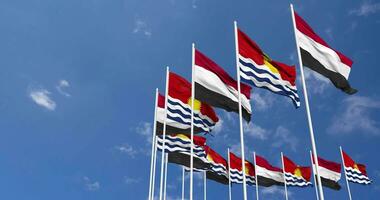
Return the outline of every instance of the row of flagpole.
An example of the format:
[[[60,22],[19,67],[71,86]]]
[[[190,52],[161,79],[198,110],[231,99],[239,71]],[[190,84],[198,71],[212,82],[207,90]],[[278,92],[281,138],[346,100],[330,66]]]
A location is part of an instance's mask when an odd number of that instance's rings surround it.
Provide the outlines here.
[[[302,83],[307,117],[312,147],[312,153],[315,158],[319,158],[318,157],[312,122],[311,113],[309,106],[308,96],[300,50],[296,34],[296,28],[293,4],[290,5],[293,24],[295,38]],[[235,46],[236,65],[238,88],[239,121],[242,167],[242,171],[245,172],[245,161],[244,134],[243,126],[242,111],[240,78],[239,57],[238,35],[237,31],[237,21],[234,22]],[[194,121],[194,111],[193,113],[195,92],[194,83],[194,72],[195,60],[194,56],[195,50],[195,46],[193,42],[192,47],[192,66],[191,99],[191,137],[190,160],[190,200],[193,200],[193,149],[194,127],[193,125]],[[149,199],[153,199],[154,195],[156,162],[156,155],[157,151],[155,135],[156,133],[156,111],[155,109],[154,122],[152,148],[151,166],[149,190]],[[164,150],[161,155],[160,189],[159,194],[159,200],[165,200],[166,192],[165,181],[166,183],[166,172],[167,168],[166,164],[167,159]],[[163,149],[165,149],[166,126],[167,116],[167,103],[169,80],[168,81],[169,73],[169,67],[167,67],[166,72],[165,101],[165,115],[163,125]],[[317,177],[316,184],[318,187],[317,195],[320,200],[324,200],[324,198],[321,180],[318,170],[314,170]],[[245,173],[243,173],[243,199],[247,200],[247,190]],[[318,169],[318,159],[315,159],[316,168]],[[256,189],[256,197],[258,200],[258,186]],[[158,90],[156,90],[156,104],[157,102],[158,94]],[[231,188],[231,183],[229,183],[229,188]],[[350,198],[351,200],[351,194],[349,194]],[[230,195],[229,194],[231,200],[231,193]]]

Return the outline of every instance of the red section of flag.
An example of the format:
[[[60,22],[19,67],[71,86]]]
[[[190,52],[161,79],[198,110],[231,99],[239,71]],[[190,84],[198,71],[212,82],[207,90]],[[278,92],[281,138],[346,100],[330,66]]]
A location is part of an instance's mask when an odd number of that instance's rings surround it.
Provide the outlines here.
[[[277,167],[272,166],[267,160],[260,156],[256,155],[256,165],[264,168],[271,171],[280,172],[282,173],[282,169],[281,169]]]
[[[296,12],[294,12],[296,24],[297,31],[298,30],[312,39],[316,42],[322,45],[331,49],[337,53],[342,63],[344,63],[348,66],[351,67],[353,63],[353,61],[349,58],[343,54],[330,47],[321,37],[317,35],[311,27],[311,26],[308,25],[306,21],[299,16]]]
[[[216,152],[211,148],[208,146],[204,146],[204,148],[206,152],[207,157],[210,157],[214,163],[221,164],[225,166],[227,170],[227,167],[228,169],[227,162],[221,155]]]
[[[357,163],[347,154],[343,151],[342,150],[343,156],[345,167],[352,167],[350,168],[358,169],[363,175],[367,176],[366,166],[362,164]]]
[[[319,157],[318,156],[318,161],[319,167],[323,167],[332,171],[339,173],[341,173],[341,165],[342,164],[331,161],[326,160]],[[315,163],[314,160],[314,154],[313,157],[313,164]]]
[[[248,37],[244,32],[239,29],[238,30],[238,36],[239,54],[246,58],[249,58],[259,65],[264,65],[265,54],[255,42]],[[278,62],[273,60],[267,60],[267,62],[271,63],[279,72],[282,79],[285,80],[289,81],[293,86],[295,85],[296,75],[296,71],[294,66],[289,66],[283,63]]]
[[[181,101],[185,104],[188,104],[190,99],[191,99],[191,85],[187,80],[180,76],[172,72],[170,72],[169,77],[169,96],[173,98],[177,99]],[[215,122],[215,123],[219,121],[219,120],[215,112],[212,107],[207,104],[203,103],[201,103],[200,110],[200,112],[204,115],[208,116],[211,120]]]
[[[230,165],[231,169],[235,169],[241,172],[242,170],[242,159],[234,154],[230,152]],[[246,171],[248,171],[247,175],[251,176],[255,176],[255,174],[254,165],[248,161],[245,161],[245,165]]]
[[[311,173],[311,167],[306,167],[297,165],[291,160],[288,157],[284,156],[283,155],[284,165],[284,171],[291,174],[296,175],[295,172],[298,170],[296,169],[300,170],[301,174],[301,175],[305,180],[310,181]]]
[[[199,66],[207,70],[212,72],[218,76],[222,81],[223,82],[236,90],[238,90],[237,83],[237,81],[232,78],[227,72],[213,61],[198,50],[195,50],[195,65]],[[251,88],[250,86],[243,83],[241,83],[241,93],[245,95],[249,100],[250,98]]]
[[[158,105],[157,106],[161,108],[165,108],[165,99],[164,95],[159,94],[158,99]]]

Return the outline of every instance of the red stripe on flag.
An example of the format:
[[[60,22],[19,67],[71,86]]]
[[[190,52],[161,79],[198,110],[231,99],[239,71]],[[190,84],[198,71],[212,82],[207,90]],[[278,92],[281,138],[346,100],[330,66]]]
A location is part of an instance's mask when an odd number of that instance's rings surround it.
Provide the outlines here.
[[[295,172],[298,168],[301,172],[301,175],[305,180],[310,181],[311,173],[311,167],[306,167],[297,165],[291,160],[288,157],[284,156],[283,155],[284,163],[284,171],[288,173],[293,173],[291,174],[296,175]]]
[[[237,83],[237,81],[232,78],[227,72],[213,61],[198,50],[196,48],[195,53],[195,65],[196,65],[210,71],[215,74],[221,79],[223,83],[232,87],[236,90],[238,90]],[[245,95],[249,100],[250,98],[251,87],[250,86],[243,83],[241,83],[241,93]]]
[[[241,172],[242,170],[242,159],[234,154],[230,152],[230,163],[231,169],[235,169]],[[255,175],[254,165],[248,161],[246,159],[245,163],[245,167],[247,171],[248,169],[248,175],[252,176],[256,176]]]
[[[347,154],[342,150],[343,156],[345,167],[350,167],[356,169],[354,168],[358,169],[363,175],[367,176],[366,166],[362,164],[357,163]],[[356,163],[357,168],[355,166]]]
[[[204,148],[208,157],[209,156],[211,157],[213,162],[219,164],[221,164],[226,167],[227,170],[227,162],[221,155],[216,152],[211,148],[209,146],[205,146]]]
[[[319,157],[318,158],[318,163],[320,167],[323,167],[329,170],[339,173],[341,173],[341,165],[342,164],[331,161],[326,160]],[[314,160],[314,154],[313,157],[313,163],[315,163]]]
[[[298,30],[312,39],[316,42],[322,45],[331,49],[337,53],[342,63],[343,63],[350,67],[352,66],[353,62],[352,60],[343,54],[336,50],[330,47],[321,37],[317,35],[311,27],[311,26],[307,24],[307,22],[303,19],[295,12],[294,11],[295,16],[296,26],[297,30]]]
[[[268,170],[278,172],[282,172],[282,169],[281,169],[277,167],[272,166],[267,160],[260,156],[256,155],[256,165],[264,168]]]
[[[164,95],[159,94],[158,101],[158,105],[157,106],[161,108],[165,108],[165,99]]]

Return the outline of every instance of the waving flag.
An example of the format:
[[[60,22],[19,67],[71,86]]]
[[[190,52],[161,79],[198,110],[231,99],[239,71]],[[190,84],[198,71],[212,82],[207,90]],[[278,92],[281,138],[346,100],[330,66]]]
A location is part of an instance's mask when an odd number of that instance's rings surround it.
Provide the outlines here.
[[[230,164],[229,162],[230,170],[230,174],[231,182],[234,183],[243,183],[242,161],[242,159],[238,157],[234,154],[230,152]],[[245,171],[246,179],[246,183],[250,185],[254,185],[255,183],[255,172],[254,165],[251,163],[247,161],[245,161],[245,167],[246,173]]]
[[[349,75],[353,61],[341,53],[337,51],[332,48],[318,35],[314,31],[296,12],[294,12],[296,27],[296,35],[298,43],[301,53],[302,60],[304,65],[326,77],[338,88],[348,94],[353,94],[357,92],[357,90],[351,87],[348,81]]]
[[[208,146],[204,147],[206,153],[206,157],[208,162],[210,165],[210,169],[207,170],[206,175],[207,179],[213,180],[220,183],[224,184],[228,184],[228,176],[227,161],[220,155]]]
[[[166,141],[165,142],[165,152],[168,153],[175,153],[173,152],[182,153],[189,153],[191,148],[191,140],[189,135],[181,134],[170,134],[165,136]],[[194,135],[194,146],[193,148],[194,154],[200,157],[206,157],[206,155],[205,151],[203,147],[205,146],[206,140],[204,137]],[[157,138],[157,147],[161,152],[162,150],[162,144],[163,142],[162,135],[158,135]]]
[[[177,122],[184,125],[183,128],[190,129],[191,125],[191,85],[188,81],[176,74],[171,72],[169,75],[169,86],[167,118],[170,120]],[[212,107],[195,99],[194,104],[194,127],[198,128],[204,132],[211,132],[212,129],[219,120]]]
[[[349,156],[343,151],[342,151],[344,162],[344,167],[348,181],[355,183],[367,185],[371,183],[371,181],[368,176],[367,174],[366,167],[365,165],[357,163]]]
[[[265,88],[277,94],[283,95],[291,98],[294,104],[298,108],[300,105],[300,101],[299,97],[297,93],[297,88],[295,84],[296,76],[295,66],[289,66],[285,64],[272,60],[265,54],[255,42],[248,37],[245,33],[238,29],[239,62],[240,72],[241,77],[243,81],[250,83],[257,87],[261,88]]]
[[[268,187],[274,185],[283,185],[284,183],[283,171],[280,168],[272,166],[267,160],[260,156],[256,155],[256,169],[258,185],[265,186],[263,187]]]
[[[237,81],[232,78],[224,69],[219,66],[214,62],[199,51],[195,49],[195,67],[194,71],[195,91],[195,97],[201,101],[209,104],[216,107],[224,109],[227,111],[239,112],[238,95],[238,88]],[[245,84],[241,84],[241,100],[242,106],[243,116],[246,121],[250,121],[251,115],[250,95],[251,87]]]
[[[287,157],[283,156],[284,163],[284,167],[286,183],[287,185],[292,186],[304,187],[310,185],[311,185],[310,179],[311,175],[311,167],[304,167],[297,165]]]
[[[328,187],[328,188],[336,190],[340,190],[342,188],[341,187],[338,182],[340,180],[341,176],[341,164],[331,161],[326,160],[319,157],[318,158],[318,163],[319,165],[318,172],[321,178],[322,184],[322,186]],[[315,170],[317,168],[314,164],[314,158],[313,161],[313,166]]]

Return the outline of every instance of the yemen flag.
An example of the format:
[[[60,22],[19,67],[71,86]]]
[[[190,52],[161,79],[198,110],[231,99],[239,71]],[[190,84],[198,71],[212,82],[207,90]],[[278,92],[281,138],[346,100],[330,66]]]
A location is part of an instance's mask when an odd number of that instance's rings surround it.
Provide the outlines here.
[[[213,180],[220,183],[224,184],[228,184],[228,179],[227,162],[224,158],[208,146],[204,147],[206,153],[206,157],[208,162],[210,165],[210,169],[207,170],[206,175],[207,179]]]
[[[280,168],[272,166],[267,160],[260,156],[256,155],[256,169],[258,185],[266,187],[269,187],[273,185],[284,185],[284,181],[283,172]]]
[[[294,13],[295,20],[296,26],[296,35],[298,43],[301,53],[302,60],[304,65],[326,77],[338,88],[348,94],[353,94],[357,92],[357,90],[351,87],[348,81],[349,75],[353,61],[338,51],[337,51],[332,48],[318,35],[314,31],[295,11]]]
[[[339,190],[342,188],[341,187],[338,182],[340,180],[341,176],[341,164],[331,161],[326,160],[319,157],[318,158],[319,169],[318,172],[321,178],[322,184],[322,186],[324,186],[334,190]],[[314,158],[313,161],[313,166],[315,170],[317,168],[314,164]]]
[[[167,119],[166,117],[166,134],[185,133],[190,134],[190,126],[186,123],[181,122],[183,121],[178,120],[174,120],[168,117]],[[165,98],[163,95],[159,94],[158,100],[157,111],[157,116],[156,131],[157,135],[159,135],[163,134],[163,125],[165,118]],[[199,133],[203,131],[202,129],[195,127],[194,128],[194,133]]]
[[[191,97],[191,84],[185,79],[178,75],[174,73],[170,72],[169,77],[168,105],[167,114],[167,118],[174,121],[185,125],[184,128],[189,129],[191,128],[191,104],[192,106]],[[212,107],[207,104],[195,99],[194,102],[194,127],[202,130],[202,132],[211,132],[212,129],[219,120]]]
[[[233,183],[243,183],[242,163],[242,159],[234,154],[230,152],[230,161],[229,165],[230,171],[229,169],[231,181]],[[255,169],[253,164],[248,161],[245,161],[245,169],[246,183],[250,185],[254,185],[255,183]]]
[[[310,179],[311,175],[311,167],[305,167],[297,165],[291,160],[287,157],[283,155],[284,167],[284,168],[286,183],[289,186],[293,186],[304,187],[310,185],[311,185]]]
[[[171,134],[165,136],[165,152],[168,153],[175,153],[173,152],[182,153],[190,153],[191,151],[191,142],[190,135],[182,134]],[[194,135],[194,145],[193,150],[195,155],[202,157],[206,157],[205,151],[203,147],[205,146],[206,142],[206,138],[199,136]],[[162,140],[163,135],[158,135],[157,138],[157,146],[160,151],[162,151],[163,138]]]
[[[347,154],[343,151],[342,151],[344,163],[344,167],[348,182],[349,181],[355,183],[366,185],[370,184],[371,182],[367,174],[366,167],[365,165],[357,163]]]
[[[219,66],[214,62],[199,51],[195,49],[195,66],[194,70],[195,92],[195,97],[201,101],[209,104],[215,107],[221,108],[227,111],[239,112],[238,93],[238,88],[237,81],[232,78],[224,69]],[[251,113],[250,96],[251,87],[245,84],[241,83],[241,97],[242,113],[245,120],[249,122],[251,117]]]
[[[256,43],[252,40],[242,31],[238,29],[238,44],[239,48],[238,52],[239,56],[239,61],[240,73],[242,80],[255,86],[261,88],[265,88],[277,94],[283,95],[289,97],[297,108],[300,106],[300,101],[299,97],[297,93],[297,88],[295,84],[296,76],[296,71],[294,66],[289,66],[285,64],[272,60],[264,53]]]

